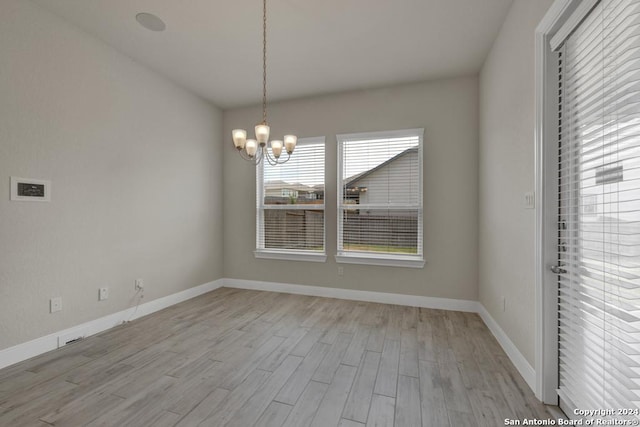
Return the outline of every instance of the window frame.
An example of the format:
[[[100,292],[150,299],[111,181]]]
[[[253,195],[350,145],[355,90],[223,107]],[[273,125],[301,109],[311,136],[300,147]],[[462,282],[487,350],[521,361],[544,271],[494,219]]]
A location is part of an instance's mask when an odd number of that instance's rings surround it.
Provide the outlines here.
[[[423,268],[425,264],[424,251],[424,233],[423,229],[424,205],[423,181],[424,173],[424,128],[342,134],[336,135],[337,145],[337,251],[335,258],[337,263],[417,268]],[[415,255],[403,255],[387,253],[347,251],[343,250],[343,213],[346,206],[343,202],[344,191],[342,179],[344,165],[343,150],[345,141],[396,138],[402,137],[418,137],[418,160],[419,164],[418,189],[418,200],[416,204],[389,205],[385,206],[365,205],[370,208],[387,209],[399,208],[418,211],[418,234],[417,251]]]
[[[254,257],[258,259],[270,259],[294,261],[321,262],[326,262],[327,254],[326,223],[326,147],[326,139],[323,135],[319,137],[307,137],[298,139],[297,146],[322,143],[324,147],[324,184],[325,192],[324,203],[313,206],[314,210],[323,210],[323,252],[315,251],[295,249],[279,249],[259,248],[260,243],[264,244],[264,239],[261,235],[265,209],[300,210],[309,210],[309,205],[264,205],[264,160],[256,167],[256,239],[255,244]],[[294,150],[292,157],[296,155]]]

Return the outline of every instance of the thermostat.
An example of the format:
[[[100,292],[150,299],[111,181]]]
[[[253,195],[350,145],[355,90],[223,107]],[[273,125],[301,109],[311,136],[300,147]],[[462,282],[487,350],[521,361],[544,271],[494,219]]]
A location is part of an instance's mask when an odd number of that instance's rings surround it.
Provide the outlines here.
[[[51,199],[51,181],[45,180],[25,178],[11,177],[11,201],[32,201],[49,202]]]

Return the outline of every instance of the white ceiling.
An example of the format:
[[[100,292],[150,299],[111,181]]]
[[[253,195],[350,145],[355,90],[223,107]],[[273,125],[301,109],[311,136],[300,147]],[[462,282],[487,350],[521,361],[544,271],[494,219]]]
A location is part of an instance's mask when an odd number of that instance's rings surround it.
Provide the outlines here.
[[[275,100],[475,73],[480,69],[513,0],[269,0],[267,5],[268,21],[268,80],[269,100]],[[227,108],[257,103],[261,100],[262,1],[254,0],[31,0],[108,43],[117,49],[223,108]],[[167,28],[165,32],[152,32],[140,26],[134,18],[139,11],[153,13],[165,21]]]

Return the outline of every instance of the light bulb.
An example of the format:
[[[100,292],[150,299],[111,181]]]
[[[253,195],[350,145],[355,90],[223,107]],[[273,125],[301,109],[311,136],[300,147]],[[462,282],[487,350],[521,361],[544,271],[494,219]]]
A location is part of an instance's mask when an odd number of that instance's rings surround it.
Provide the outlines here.
[[[236,129],[232,131],[233,141],[235,146],[237,150],[241,150],[244,148],[246,141],[246,130],[242,129]]]
[[[288,154],[292,154],[295,148],[297,141],[297,137],[294,135],[285,135],[284,138],[284,142],[285,148]]]
[[[273,153],[274,157],[279,158],[282,152],[283,144],[284,143],[280,140],[272,140],[271,143],[271,149]]]
[[[245,146],[246,152],[249,157],[253,158],[255,155],[257,151],[257,141],[254,139],[248,139]]]
[[[264,124],[259,124],[255,126],[255,133],[257,141],[260,145],[266,145],[267,142],[269,138],[270,128],[268,125]]]

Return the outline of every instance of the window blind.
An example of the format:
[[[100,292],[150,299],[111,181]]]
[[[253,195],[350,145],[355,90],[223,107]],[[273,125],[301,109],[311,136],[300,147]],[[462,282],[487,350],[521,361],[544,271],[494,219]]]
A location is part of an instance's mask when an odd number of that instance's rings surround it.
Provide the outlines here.
[[[638,418],[640,407],[640,0],[602,0],[565,41],[560,51],[559,122],[559,151],[558,248],[561,271],[559,277],[559,396],[569,407],[584,409],[632,409],[630,414],[615,414],[612,418]]]
[[[373,255],[379,257],[415,258],[422,259],[423,250],[422,231],[422,128],[411,130],[360,134],[338,135],[339,180],[338,233],[338,255],[350,254]]]
[[[321,252],[325,251],[324,215],[325,165],[325,142],[323,138],[305,138],[299,139],[294,153],[286,164],[273,166],[265,162],[261,163],[258,168],[257,179],[257,250]]]

